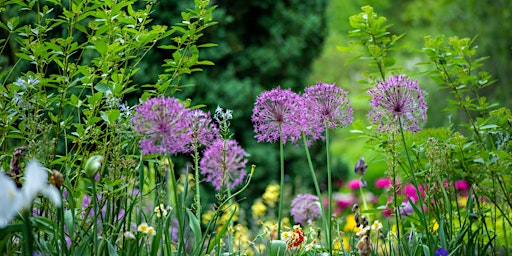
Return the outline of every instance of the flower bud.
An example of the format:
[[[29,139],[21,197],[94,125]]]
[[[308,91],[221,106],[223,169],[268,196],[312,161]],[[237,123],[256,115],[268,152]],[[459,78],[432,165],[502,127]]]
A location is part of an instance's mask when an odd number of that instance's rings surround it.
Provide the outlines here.
[[[87,161],[84,168],[85,172],[88,177],[93,178],[95,175],[99,170],[101,166],[101,164],[103,160],[103,156],[97,155],[92,155]]]

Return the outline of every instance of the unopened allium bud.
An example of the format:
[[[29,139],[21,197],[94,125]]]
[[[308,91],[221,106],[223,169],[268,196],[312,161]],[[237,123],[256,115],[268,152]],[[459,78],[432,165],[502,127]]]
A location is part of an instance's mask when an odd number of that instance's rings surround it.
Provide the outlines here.
[[[92,155],[87,161],[84,168],[86,175],[91,178],[95,176],[95,175],[99,170],[101,166],[103,160],[103,156],[97,155]]]
[[[50,178],[50,183],[56,187],[59,188],[61,187],[64,181],[63,174],[58,171],[54,169],[53,171],[52,169],[52,174]]]
[[[356,164],[354,168],[354,172],[357,174],[361,175],[361,176],[365,174],[365,172],[368,167],[364,160],[364,157],[361,157]]]

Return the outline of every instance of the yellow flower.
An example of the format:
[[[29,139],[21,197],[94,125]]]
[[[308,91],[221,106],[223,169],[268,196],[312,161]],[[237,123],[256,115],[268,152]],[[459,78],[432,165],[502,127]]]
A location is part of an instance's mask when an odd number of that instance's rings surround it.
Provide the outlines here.
[[[432,231],[435,232],[438,230],[439,226],[439,225],[436,219],[433,219],[432,224]]]
[[[279,190],[280,186],[276,184],[271,184],[267,186],[265,191],[262,197],[265,203],[270,206],[273,206],[278,202],[279,198]]]
[[[148,227],[147,223],[141,223],[138,227],[137,229],[138,231],[143,233],[147,233],[148,231],[149,225]]]
[[[357,224],[355,220],[355,215],[353,214],[348,214],[346,218],[346,223],[343,230],[346,232],[356,232],[360,230],[357,226]]]
[[[251,208],[252,210],[252,215],[254,219],[258,219],[264,216],[266,212],[267,208],[265,204],[264,203],[260,201],[256,201],[252,206]]]
[[[166,216],[168,212],[166,208],[165,208],[163,204],[161,204],[156,207],[155,207],[154,211],[159,219],[160,218],[163,216]]]
[[[146,233],[150,236],[154,236],[156,234],[156,230],[151,226],[150,225],[147,229],[147,232]]]
[[[376,230],[378,231],[382,229],[382,227],[383,227],[381,222],[377,220],[375,220],[371,227],[371,229]]]

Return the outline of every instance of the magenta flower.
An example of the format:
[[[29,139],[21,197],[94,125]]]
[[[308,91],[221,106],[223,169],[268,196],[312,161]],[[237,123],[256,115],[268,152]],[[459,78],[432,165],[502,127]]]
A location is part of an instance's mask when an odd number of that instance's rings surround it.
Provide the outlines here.
[[[246,175],[245,166],[246,168],[247,159],[245,159],[248,155],[238,144],[235,140],[229,140],[225,141],[220,138],[212,143],[209,147],[205,149],[203,158],[201,159],[200,164],[201,173],[205,176],[204,180],[213,184],[217,190],[221,190],[221,188],[229,185],[230,188],[234,188],[238,185],[242,183]]]
[[[210,113],[206,113],[198,109],[192,110],[190,115],[192,120],[193,125],[191,129],[192,131],[192,137],[194,141],[195,146],[199,146],[202,145],[207,147],[213,143],[218,137],[218,130],[216,126],[212,121]]]
[[[176,154],[189,152],[192,141],[192,130],[191,132],[192,122],[189,110],[184,107],[184,105],[174,98],[160,97],[149,99],[136,107],[136,112],[133,119],[134,130],[145,137],[140,140],[139,145],[143,154],[162,153]]]
[[[301,108],[301,102],[302,98],[297,94],[288,89],[282,89],[279,87],[269,91],[265,91],[257,98],[253,109],[252,120],[254,126],[255,136],[258,142],[275,142],[279,140],[280,136],[280,128],[282,132],[282,142],[285,143],[289,140],[295,142],[301,137],[301,126],[303,118]]]
[[[455,188],[459,191],[468,191],[469,189],[469,183],[467,181],[463,180],[457,180],[455,183]]]
[[[328,126],[331,130],[337,127],[344,127],[352,123],[353,118],[352,115],[353,111],[349,104],[351,102],[347,97],[347,92],[334,84],[318,83],[317,84],[306,88],[303,96],[308,112],[317,116],[321,126],[325,126],[326,122]]]
[[[389,188],[392,184],[392,180],[389,178],[380,178],[375,181],[375,186],[382,189]]]
[[[396,75],[383,82],[379,82],[375,88],[368,91],[368,95],[372,96],[370,103],[372,107],[368,115],[371,119],[372,124],[378,124],[377,131],[382,132],[389,132],[387,131],[397,132],[399,128],[399,119],[401,120],[403,129],[415,132],[419,131],[418,120],[426,121],[426,115],[427,107],[425,98],[428,94],[418,87],[418,82],[402,76]]]
[[[299,194],[292,200],[290,212],[296,222],[299,223],[303,226],[305,226],[315,220],[320,219],[321,215],[320,203],[318,197],[310,194]]]
[[[348,182],[348,187],[353,190],[357,190],[363,185],[361,181],[362,180],[356,179],[354,179]]]
[[[404,193],[406,196],[405,201],[409,201],[408,200],[409,197],[416,201],[419,199],[418,196],[418,194],[414,185],[410,184],[406,184],[404,188]],[[420,194],[422,197],[426,195],[425,194],[424,189],[420,186],[419,185]]]

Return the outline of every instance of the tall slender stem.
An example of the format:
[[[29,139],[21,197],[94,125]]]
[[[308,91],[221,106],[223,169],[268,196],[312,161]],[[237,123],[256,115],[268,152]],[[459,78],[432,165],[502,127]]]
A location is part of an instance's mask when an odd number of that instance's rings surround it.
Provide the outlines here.
[[[328,222],[328,227],[327,238],[329,246],[329,254],[332,255],[332,234],[331,236],[332,228],[332,219],[331,221],[332,215],[332,181],[330,165],[329,134],[329,127],[327,122],[325,122],[325,136],[326,154],[327,174],[328,178],[327,182],[328,190],[328,214],[327,218]]]
[[[93,242],[93,255],[98,255],[98,248],[97,244],[98,236],[97,219],[99,212],[98,214],[98,210],[97,203],[98,205],[97,199],[95,179],[96,178],[92,177],[92,199],[94,212],[93,231],[93,236],[92,234]]]
[[[325,209],[323,205],[322,197],[319,185],[313,166],[307,143],[306,137],[304,132],[302,132],[302,135],[305,149],[309,167],[314,184],[316,193],[319,201],[322,218],[322,227],[323,231],[326,235],[326,239],[328,242],[328,236],[329,236],[326,218],[326,214]]]
[[[420,218],[426,231],[427,235],[427,239],[428,243],[426,244],[430,245],[431,236],[430,232],[426,218],[424,209],[424,205],[421,193],[416,176],[412,162],[408,151],[403,128],[401,119],[400,117],[398,118],[400,129],[400,131],[403,143],[409,166],[413,180],[413,183],[415,187],[419,202],[420,206],[421,218]]]
[[[167,157],[168,160],[170,173],[169,174],[171,181],[172,191],[169,192],[171,192],[173,196],[174,206],[173,208],[176,213],[176,215],[178,222],[178,255],[181,255],[181,253],[185,246],[184,245],[184,220],[182,216],[182,202],[179,201],[178,193],[177,184],[174,167],[171,157]]]
[[[194,166],[195,174],[194,179],[195,185],[196,199],[195,197],[196,216],[199,221],[201,218],[201,205],[200,194],[200,190],[199,181],[200,183],[199,176],[199,153],[196,146],[195,148],[194,146]]]
[[[284,149],[282,131],[282,127],[283,126],[279,125],[280,137],[279,141],[280,147],[280,189],[279,196],[280,198],[278,208],[278,222],[277,239],[280,240],[281,238],[281,218],[282,210],[283,194],[284,188],[283,190],[284,184]]]

